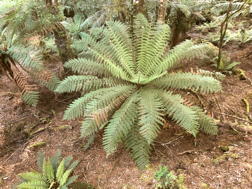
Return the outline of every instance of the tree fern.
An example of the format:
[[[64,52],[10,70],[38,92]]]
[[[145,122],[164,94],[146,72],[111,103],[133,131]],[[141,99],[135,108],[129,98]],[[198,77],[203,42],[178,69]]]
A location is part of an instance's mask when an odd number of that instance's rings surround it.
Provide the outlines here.
[[[134,159],[139,167],[144,168],[149,162],[149,157],[152,145],[161,130],[165,117],[168,116],[189,133],[195,137],[200,130],[209,134],[216,134],[216,127],[212,119],[204,114],[200,109],[193,107],[189,107],[183,104],[183,98],[179,95],[174,95],[174,90],[183,89],[203,93],[211,93],[221,91],[221,85],[219,81],[213,77],[214,73],[202,70],[195,73],[176,72],[172,69],[184,61],[199,58],[213,47],[208,44],[196,44],[191,41],[185,41],[171,49],[167,50],[168,45],[167,42],[170,38],[170,29],[168,25],[162,25],[149,23],[143,15],[139,15],[135,18],[133,35],[132,37],[126,25],[118,22],[109,22],[107,26],[103,30],[99,42],[92,34],[85,34],[86,38],[80,39],[83,46],[82,50],[89,56],[71,60],[65,65],[81,75],[70,76],[61,82],[55,91],[62,93],[67,92],[82,92],[82,96],[73,102],[65,111],[64,118],[68,120],[83,117],[84,119],[81,129],[81,133],[83,137],[92,136],[101,129],[105,130],[103,141],[104,148],[108,155],[116,151],[119,144],[122,143],[129,149]]]
[[[21,182],[17,187],[19,189],[46,189],[50,188],[67,189],[77,178],[77,176],[74,176],[70,177],[70,176],[77,165],[79,161],[73,161],[72,163],[72,157],[67,157],[63,159],[59,156],[61,156],[61,152],[59,151],[52,157],[47,159],[42,152],[38,156],[38,164],[41,172],[27,172],[19,174],[22,180],[22,184]]]

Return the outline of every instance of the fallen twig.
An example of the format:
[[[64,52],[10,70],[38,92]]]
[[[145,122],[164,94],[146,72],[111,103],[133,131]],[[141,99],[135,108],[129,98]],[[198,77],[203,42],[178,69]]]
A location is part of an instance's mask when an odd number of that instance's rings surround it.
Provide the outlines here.
[[[238,120],[252,124],[252,121],[247,120],[243,118],[232,115],[224,113],[218,112],[214,112],[218,114],[223,115],[234,118]]]
[[[224,123],[218,123],[217,125],[221,126],[222,127],[227,127],[232,129],[237,132],[243,132],[247,133],[252,134],[252,126],[240,126],[236,124],[227,122],[222,122]]]
[[[183,152],[177,154],[179,155],[190,154],[191,154],[195,152],[194,150],[188,150],[186,151]]]
[[[174,142],[184,137],[185,136],[181,135],[173,139],[166,143],[156,142],[157,143],[163,145],[161,146],[169,145]]]

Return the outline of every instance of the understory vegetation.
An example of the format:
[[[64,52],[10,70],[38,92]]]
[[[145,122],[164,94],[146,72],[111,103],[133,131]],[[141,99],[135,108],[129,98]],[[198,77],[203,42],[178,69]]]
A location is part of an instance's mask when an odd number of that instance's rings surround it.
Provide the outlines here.
[[[228,45],[235,44],[240,48],[251,45],[252,37],[252,0],[133,0],[129,1],[121,0],[103,0],[99,1],[89,0],[0,0],[0,81],[6,79],[16,85],[17,99],[23,100],[18,106],[28,108],[32,105],[34,110],[48,113],[56,117],[55,109],[43,110],[43,106],[46,101],[47,107],[60,106],[61,119],[68,123],[77,123],[75,127],[80,128],[80,139],[75,143],[82,144],[85,140],[85,150],[92,149],[93,144],[101,138],[103,148],[107,158],[116,157],[122,150],[129,152],[138,169],[147,170],[152,163],[152,158],[158,138],[170,128],[181,129],[194,138],[195,144],[200,133],[207,139],[211,135],[217,136],[220,132],[218,128],[225,112],[220,111],[221,116],[216,118],[202,102],[201,97],[204,96],[207,102],[210,95],[214,96],[222,93],[224,80],[232,75],[238,75],[239,79],[251,82],[244,69],[240,68],[242,62],[232,59],[226,50]],[[88,178],[72,176],[78,163],[71,157],[62,158],[59,150],[50,158],[46,158],[45,154],[39,152],[38,159],[39,171],[25,172],[18,174],[22,181],[14,186],[21,189],[38,188],[57,188],[61,189],[72,188],[96,188],[82,181]],[[156,183],[154,187],[159,189],[174,188],[185,188],[184,178],[162,165],[152,178]],[[246,120],[250,123],[250,105],[247,99],[242,99],[246,106]],[[41,129],[34,132],[28,132],[26,138],[31,139],[36,135],[43,133],[45,129]],[[196,102],[194,98],[187,96],[195,96],[201,103]],[[51,125],[51,121],[39,121]],[[65,148],[60,144],[53,144],[60,148]],[[70,129],[66,135],[72,135]],[[241,121],[244,119],[233,116]]]

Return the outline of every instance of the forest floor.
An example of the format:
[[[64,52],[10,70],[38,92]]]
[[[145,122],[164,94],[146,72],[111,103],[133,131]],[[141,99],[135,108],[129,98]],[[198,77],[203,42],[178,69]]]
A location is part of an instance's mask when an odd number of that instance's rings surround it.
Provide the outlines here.
[[[248,103],[252,106],[252,44],[247,44],[242,47],[232,44],[225,49],[234,60],[242,62],[239,68],[245,70],[246,80],[242,80],[236,75],[227,76],[223,82],[223,92],[215,95],[193,95],[185,94],[185,98],[191,99],[194,103],[202,106],[216,119],[220,120],[218,136],[209,136],[201,134],[195,139],[173,125],[164,126],[162,134],[157,140],[151,158],[151,166],[143,171],[138,170],[128,152],[123,147],[113,156],[107,158],[102,146],[101,133],[99,133],[94,143],[88,150],[84,151],[85,141],[79,138],[80,121],[62,121],[63,111],[73,98],[69,97],[55,96],[47,91],[43,92],[39,106],[35,108],[23,105],[20,100],[15,85],[6,78],[0,79],[0,188],[6,189],[11,188],[19,181],[18,174],[25,171],[36,169],[36,156],[38,151],[43,151],[48,155],[54,154],[58,148],[62,150],[63,155],[70,155],[81,161],[75,172],[79,176],[79,180],[87,182],[101,189],[145,189],[154,188],[154,174],[160,165],[166,165],[178,175],[183,175],[186,188],[192,189],[205,188],[218,189],[247,189],[252,188],[252,125],[251,114],[246,112],[246,106],[242,99],[246,99]],[[198,66],[202,69],[213,69],[208,65]]]

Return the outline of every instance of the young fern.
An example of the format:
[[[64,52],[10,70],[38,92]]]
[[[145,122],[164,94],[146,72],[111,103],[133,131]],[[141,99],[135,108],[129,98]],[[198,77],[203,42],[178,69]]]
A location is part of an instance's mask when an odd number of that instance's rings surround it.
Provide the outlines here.
[[[167,42],[170,38],[170,29],[168,25],[156,25],[149,23],[143,15],[140,14],[136,16],[134,24],[134,37],[130,37],[129,30],[127,26],[119,22],[109,22],[102,33],[102,37],[98,42],[91,34],[81,40],[79,45],[83,43],[89,56],[86,58],[79,58],[71,60],[65,65],[80,75],[70,76],[61,82],[55,91],[60,93],[81,91],[83,95],[72,103],[65,112],[64,119],[69,120],[77,118],[85,117],[81,129],[81,135],[85,137],[91,136],[101,129],[105,130],[103,141],[104,148],[108,155],[114,153],[117,149],[118,145],[122,143],[130,150],[134,160],[140,168],[144,168],[149,162],[149,157],[151,150],[151,146],[158,135],[164,122],[165,117],[168,116],[189,133],[195,137],[200,130],[208,134],[217,134],[217,128],[212,119],[206,115],[199,107],[189,107],[183,104],[183,98],[179,95],[173,94],[177,90],[192,90],[199,93],[212,93],[221,91],[221,83],[212,77],[213,73],[201,70],[197,73],[190,73],[176,72],[171,71],[184,60],[189,60],[200,57],[211,49],[211,45],[207,44],[195,44],[191,41],[184,41],[167,52]]]
[[[17,187],[17,189],[31,189],[35,188],[46,189],[50,188],[65,189],[69,188],[69,184],[70,185],[79,177],[75,176],[71,176],[72,173],[78,164],[78,161],[73,161],[72,163],[73,158],[70,156],[65,158],[61,160],[61,153],[59,150],[54,156],[48,159],[46,158],[45,157],[43,153],[38,154],[38,159],[37,163],[39,168],[40,168],[40,172],[27,172],[19,174],[19,175],[23,181]]]

